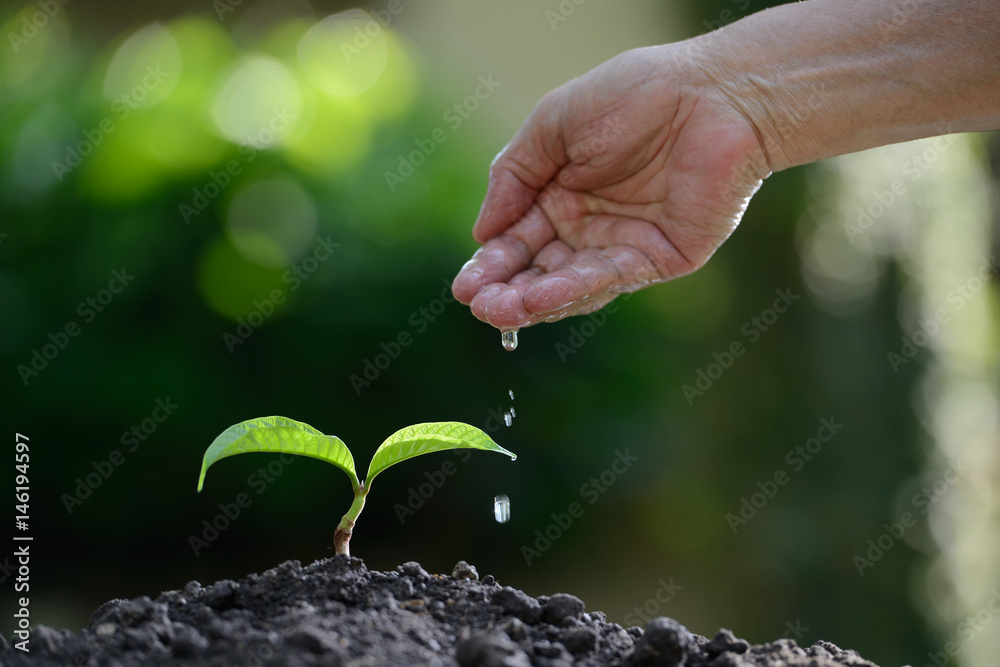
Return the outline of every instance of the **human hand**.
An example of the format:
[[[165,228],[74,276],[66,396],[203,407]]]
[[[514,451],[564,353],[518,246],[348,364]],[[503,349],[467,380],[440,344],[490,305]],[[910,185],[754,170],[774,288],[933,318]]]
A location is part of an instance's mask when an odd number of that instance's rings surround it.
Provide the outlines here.
[[[770,171],[756,128],[716,84],[698,60],[692,41],[626,52],[546,95],[491,166],[486,196],[472,234],[483,245],[454,279],[453,292],[480,319],[504,331],[598,310],[619,295],[690,273],[703,265],[735,229],[751,196]]]

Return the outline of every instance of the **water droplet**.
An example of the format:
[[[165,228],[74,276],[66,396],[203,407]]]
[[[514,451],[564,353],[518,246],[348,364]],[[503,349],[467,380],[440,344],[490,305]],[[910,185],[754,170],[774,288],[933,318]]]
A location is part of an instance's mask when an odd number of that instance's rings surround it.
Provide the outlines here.
[[[512,389],[509,389],[508,392],[511,399],[512,400],[514,400],[514,393]]]
[[[509,413],[512,418],[516,417],[516,415],[514,407],[512,406],[509,411]]]
[[[494,515],[497,522],[502,523],[508,522],[510,518],[510,501],[507,495],[503,494],[495,496],[494,503]]]
[[[505,350],[509,351],[513,351],[517,348],[518,342],[518,334],[517,330],[513,330],[509,331],[502,331],[502,343]]]
[[[509,412],[505,412],[504,415],[504,421],[506,425],[506,426],[510,427],[512,425],[513,417],[511,413]]]

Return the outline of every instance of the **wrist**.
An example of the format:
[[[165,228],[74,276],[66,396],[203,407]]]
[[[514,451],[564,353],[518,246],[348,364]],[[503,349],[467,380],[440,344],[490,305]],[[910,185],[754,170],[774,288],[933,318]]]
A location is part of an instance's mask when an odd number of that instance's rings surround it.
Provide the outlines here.
[[[768,9],[692,41],[694,60],[725,96],[754,126],[772,171],[867,148],[950,132],[986,130],[1000,127],[1000,22],[984,0],[955,0],[947,5],[921,0],[858,2],[814,0]]]

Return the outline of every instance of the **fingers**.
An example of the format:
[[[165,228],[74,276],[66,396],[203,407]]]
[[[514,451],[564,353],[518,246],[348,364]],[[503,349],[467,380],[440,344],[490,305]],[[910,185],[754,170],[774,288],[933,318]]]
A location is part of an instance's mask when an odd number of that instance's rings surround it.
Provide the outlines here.
[[[531,207],[542,188],[552,180],[567,160],[562,138],[560,115],[561,106],[557,101],[556,89],[541,100],[512,140],[495,159],[490,169],[487,192],[472,233],[476,242],[483,243],[499,234],[517,222]]]
[[[456,298],[462,303],[469,304],[477,293],[486,286],[495,283],[505,283],[532,265],[533,258],[555,238],[555,231],[539,207],[532,207],[521,220],[505,232],[487,241],[462,268],[453,282],[452,290]]]
[[[540,266],[519,273],[507,284],[496,282],[483,287],[471,300],[470,307],[475,317],[500,329],[522,328],[541,322],[594,311],[614,299],[619,293],[630,292],[660,280],[659,274],[646,256],[633,247],[618,246],[601,250],[585,250],[571,255],[563,267],[547,272]],[[553,259],[565,251],[553,243],[550,251]]]
[[[509,147],[499,155],[490,170],[488,186],[480,212],[472,230],[472,236],[478,243],[483,243],[497,236],[519,220],[531,206],[546,181],[542,181],[538,186],[532,185],[540,181],[505,155]]]

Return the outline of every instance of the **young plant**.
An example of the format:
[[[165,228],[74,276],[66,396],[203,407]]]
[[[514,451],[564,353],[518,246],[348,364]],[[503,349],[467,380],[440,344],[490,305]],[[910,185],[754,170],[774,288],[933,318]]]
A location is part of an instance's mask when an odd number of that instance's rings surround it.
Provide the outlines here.
[[[351,452],[338,437],[325,434],[307,424],[284,417],[274,416],[248,420],[229,427],[213,441],[205,453],[198,483],[198,493],[202,490],[206,472],[211,465],[222,459],[239,454],[252,452],[297,454],[323,460],[343,470],[351,480],[355,500],[334,532],[335,553],[349,555],[349,543],[355,523],[365,504],[365,500],[375,476],[393,464],[424,454],[454,449],[467,448],[498,452],[516,459],[516,455],[498,445],[481,429],[459,422],[440,422],[416,424],[401,429],[387,438],[374,453],[365,480],[359,481]]]

